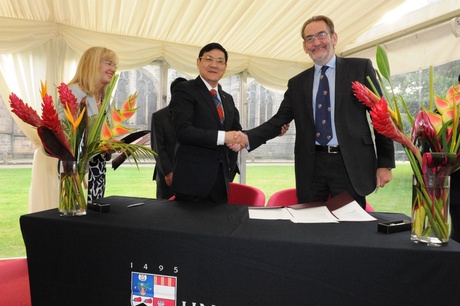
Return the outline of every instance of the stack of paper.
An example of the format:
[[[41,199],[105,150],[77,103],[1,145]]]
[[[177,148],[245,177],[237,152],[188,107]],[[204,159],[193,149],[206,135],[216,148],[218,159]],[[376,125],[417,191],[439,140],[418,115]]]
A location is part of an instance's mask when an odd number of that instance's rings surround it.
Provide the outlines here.
[[[344,192],[324,203],[315,202],[315,203],[298,204],[287,206],[253,207],[249,207],[249,217],[252,219],[275,220],[289,220],[295,223],[336,223],[340,221],[375,221],[376,219],[367,213],[348,193]]]

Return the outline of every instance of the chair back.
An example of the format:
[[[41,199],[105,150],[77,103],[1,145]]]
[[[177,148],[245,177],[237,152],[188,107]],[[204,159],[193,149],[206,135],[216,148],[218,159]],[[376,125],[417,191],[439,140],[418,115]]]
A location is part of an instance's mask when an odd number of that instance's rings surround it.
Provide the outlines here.
[[[0,259],[0,305],[21,305],[28,306],[32,305],[29,284],[29,279],[27,258],[18,258]]]
[[[367,202],[366,203],[365,211],[368,212],[375,212],[375,211],[371,205]]]
[[[296,188],[289,188],[291,189],[286,189],[278,191],[272,194],[272,195],[269,199],[266,206],[287,206],[289,205],[298,204],[298,199],[296,193]]]
[[[253,206],[265,206],[265,194],[259,189],[255,187],[243,184],[230,182],[229,184],[228,197],[228,203],[231,204]]]

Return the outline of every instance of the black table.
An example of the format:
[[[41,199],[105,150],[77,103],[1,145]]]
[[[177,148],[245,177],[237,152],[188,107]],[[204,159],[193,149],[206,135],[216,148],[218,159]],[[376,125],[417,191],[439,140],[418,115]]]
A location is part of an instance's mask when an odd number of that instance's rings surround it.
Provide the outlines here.
[[[332,224],[296,224],[286,221],[250,220],[246,206],[179,203],[172,201],[119,197],[108,197],[103,201],[112,205],[109,214],[90,211],[84,217],[60,217],[56,209],[21,216],[20,221],[27,252],[31,294],[33,305],[176,305],[180,306],[265,305],[457,305],[460,301],[460,244],[451,240],[448,246],[436,248],[413,244],[410,240],[408,231],[388,235],[377,232],[377,222],[355,222]],[[371,213],[382,222],[400,219],[402,214]],[[148,294],[153,294],[159,301],[140,296],[139,290],[146,282]],[[127,208],[128,203],[145,202],[142,206]]]

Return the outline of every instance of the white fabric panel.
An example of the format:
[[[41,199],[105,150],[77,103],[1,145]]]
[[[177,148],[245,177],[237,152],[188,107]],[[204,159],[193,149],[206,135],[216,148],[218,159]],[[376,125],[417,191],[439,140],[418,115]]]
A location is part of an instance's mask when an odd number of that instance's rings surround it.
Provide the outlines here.
[[[234,71],[253,70],[259,82],[272,88],[284,90],[288,79],[298,73],[307,66],[311,66],[311,60],[304,54],[300,32],[303,21],[316,14],[323,14],[332,18],[336,25],[336,30],[339,34],[338,52],[376,22],[388,10],[403,2],[403,0],[332,0],[328,1],[266,0],[229,0],[225,1],[213,0],[181,0],[163,1],[137,0],[0,0],[0,53],[16,53],[36,47],[60,35],[79,55],[90,46],[103,45],[116,51],[120,58],[120,70],[140,67],[153,60],[163,57],[174,67],[183,67],[183,71],[191,75],[195,70],[195,60],[199,49],[204,45],[213,41],[221,43],[231,55],[228,74]],[[166,54],[166,43],[169,48],[174,45],[178,51],[184,49],[187,54],[174,53]],[[268,70],[266,66],[275,68],[275,72]]]
[[[385,13],[401,4],[405,0],[332,0],[326,1],[304,0],[83,0],[0,0],[0,72],[5,82],[0,87],[0,93],[8,105],[8,94],[13,91],[36,109],[40,102],[39,91],[40,80],[48,80],[50,94],[56,97],[55,87],[51,85],[69,81],[74,74],[79,57],[89,47],[99,45],[115,50],[120,58],[120,70],[142,67],[157,59],[163,59],[175,69],[191,78],[197,75],[196,60],[200,48],[210,42],[220,42],[230,54],[226,76],[242,72],[247,73],[264,86],[272,89],[285,90],[288,79],[312,65],[310,58],[303,51],[300,29],[304,21],[314,15],[322,14],[331,17],[335,24],[339,39],[336,48],[337,54],[360,43],[358,37],[372,27]],[[454,60],[460,58],[460,39],[454,37],[443,25],[386,44],[393,74],[410,71]],[[30,197],[37,206],[30,211],[40,210],[57,206],[56,189],[56,180],[49,181],[40,176],[54,177],[55,161],[42,155],[40,143],[35,131],[26,125],[18,122],[25,134],[37,144],[37,151],[35,155]],[[429,6],[427,17],[434,17],[445,12],[447,8],[453,12],[460,9],[460,0],[439,0]],[[352,55],[374,59],[375,48]],[[423,23],[423,17],[417,17],[418,22]]]
[[[386,49],[390,64],[391,75],[394,75],[424,69],[433,66],[441,65],[456,59],[460,59],[460,38],[456,38],[452,32],[449,23],[444,23],[425,30],[381,45]],[[371,58],[376,67],[375,54],[375,48],[372,48],[358,53],[352,56]]]
[[[61,29],[62,34],[67,44],[80,55],[86,50],[93,46],[102,46],[114,50],[117,54],[119,58],[119,69],[123,70],[139,68],[148,64],[163,55],[163,43],[159,41],[154,41],[141,38],[123,36],[119,35],[91,32],[85,30],[77,29],[67,26],[63,26]]]

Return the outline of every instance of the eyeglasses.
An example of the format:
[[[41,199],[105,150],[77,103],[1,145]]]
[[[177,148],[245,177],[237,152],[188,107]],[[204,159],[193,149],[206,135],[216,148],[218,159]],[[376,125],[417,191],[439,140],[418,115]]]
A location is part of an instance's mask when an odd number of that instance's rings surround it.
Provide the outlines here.
[[[221,58],[221,57],[215,59],[215,58],[209,55],[208,55],[204,57],[200,57],[200,60],[203,60],[203,58],[205,62],[211,64],[212,64],[215,60],[218,65],[225,65],[225,58]]]
[[[304,41],[308,43],[309,43],[313,42],[316,37],[319,40],[324,40],[327,36],[330,33],[323,31],[322,31],[314,35],[309,35],[304,38]]]
[[[117,64],[116,64],[111,61],[103,61],[101,62],[108,66],[115,69],[116,71],[118,68]]]

